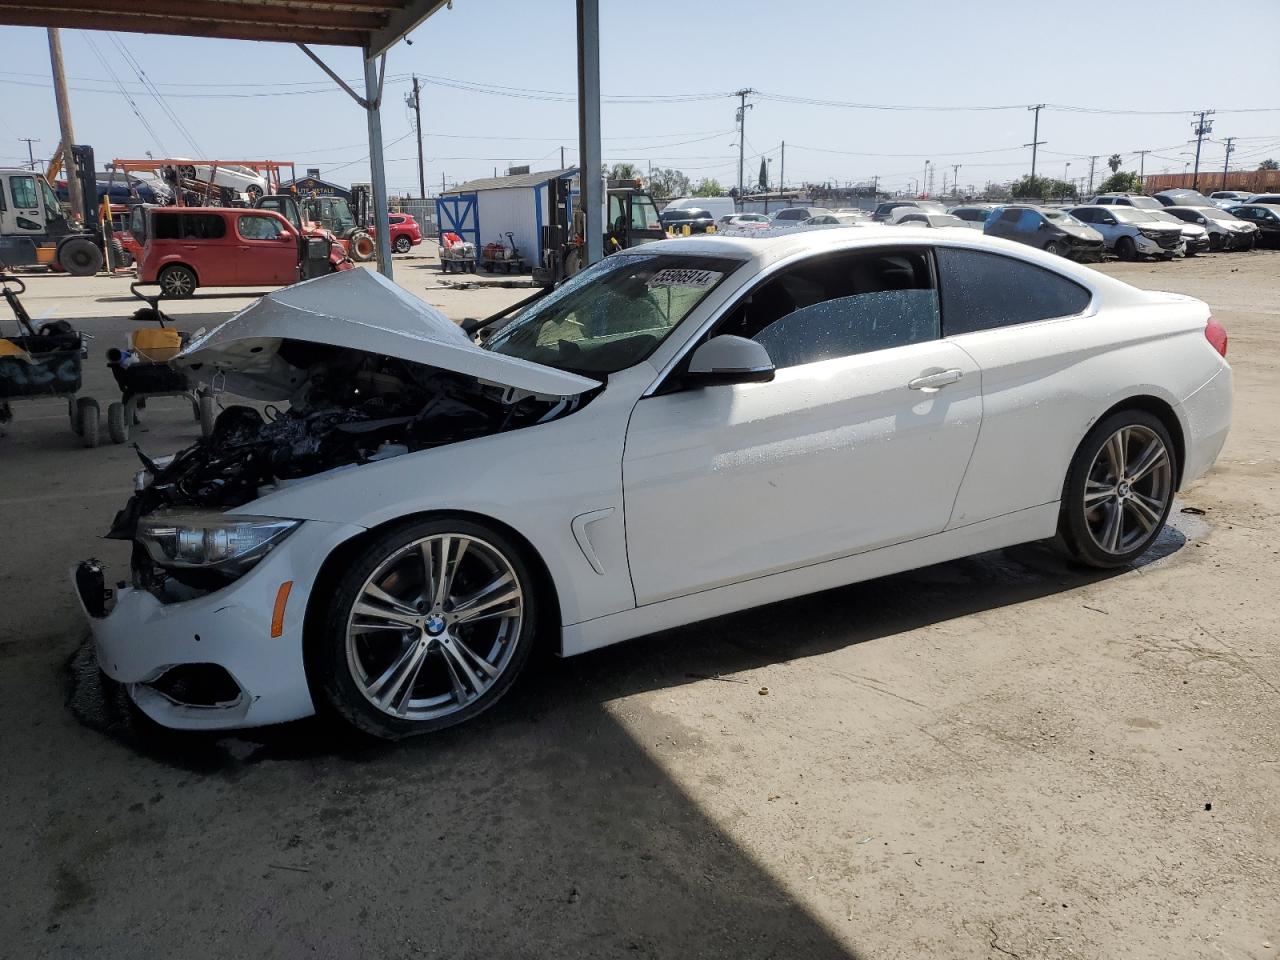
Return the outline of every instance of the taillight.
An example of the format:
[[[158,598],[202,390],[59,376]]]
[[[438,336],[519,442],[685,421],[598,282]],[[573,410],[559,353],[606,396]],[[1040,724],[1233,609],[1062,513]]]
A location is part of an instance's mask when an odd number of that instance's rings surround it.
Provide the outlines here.
[[[1210,315],[1206,324],[1205,335],[1208,341],[1219,354],[1225,358],[1227,354],[1228,340],[1228,335],[1225,327]]]

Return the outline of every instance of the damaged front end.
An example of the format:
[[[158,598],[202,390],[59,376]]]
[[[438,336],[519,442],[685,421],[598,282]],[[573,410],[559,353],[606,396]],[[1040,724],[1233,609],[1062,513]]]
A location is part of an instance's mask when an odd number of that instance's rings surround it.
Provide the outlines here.
[[[107,537],[134,541],[133,583],[169,603],[231,583],[291,531],[272,519],[224,515],[289,484],[332,469],[374,462],[555,420],[580,408],[603,387],[598,381],[483,351],[449,320],[376,275],[362,270],[303,283],[270,295],[186,349],[177,362],[259,404],[226,406],[209,435],[171,457],[153,459],[138,451],[144,466],[135,479],[135,493],[115,518]]]

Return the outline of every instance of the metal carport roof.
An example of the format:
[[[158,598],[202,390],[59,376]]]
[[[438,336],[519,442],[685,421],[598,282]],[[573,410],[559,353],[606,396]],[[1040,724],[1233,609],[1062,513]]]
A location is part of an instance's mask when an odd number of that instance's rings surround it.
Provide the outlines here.
[[[321,2],[271,0],[0,0],[0,25],[100,30],[297,43],[367,110],[369,132],[371,175],[377,224],[379,270],[390,278],[391,266],[380,118],[383,72],[373,62],[418,25],[453,0],[328,0]],[[579,79],[580,154],[586,169],[600,169],[599,102],[598,0],[576,0]],[[321,62],[305,44],[360,47],[364,56],[365,95],[362,99]],[[588,261],[599,259],[601,242],[600,226],[588,217]],[[604,204],[599,185],[588,177],[586,203]]]
[[[291,42],[362,47],[368,60],[381,54],[450,0],[328,0],[324,2],[289,2],[270,0],[101,0],[0,0],[0,24],[119,31],[248,40]]]

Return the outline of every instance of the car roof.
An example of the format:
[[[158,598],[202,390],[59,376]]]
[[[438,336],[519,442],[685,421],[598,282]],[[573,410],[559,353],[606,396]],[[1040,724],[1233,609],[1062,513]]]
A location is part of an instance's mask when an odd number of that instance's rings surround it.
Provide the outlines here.
[[[758,273],[786,260],[827,251],[854,250],[862,248],[957,247],[1002,255],[1032,263],[1073,279],[1090,289],[1105,291],[1112,302],[1146,302],[1150,294],[1075,262],[1021,243],[989,236],[965,226],[930,227],[905,225],[864,224],[857,226],[831,226],[789,231],[765,236],[731,236],[715,234],[654,241],[618,252],[612,256],[675,254],[736,259],[750,265],[752,273]]]

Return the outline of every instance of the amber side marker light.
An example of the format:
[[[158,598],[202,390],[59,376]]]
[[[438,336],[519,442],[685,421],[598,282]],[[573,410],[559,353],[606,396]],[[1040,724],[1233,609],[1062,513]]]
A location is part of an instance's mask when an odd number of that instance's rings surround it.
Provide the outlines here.
[[[283,624],[287,602],[293,585],[293,581],[286,581],[281,583],[276,596],[271,623],[270,637],[279,638],[283,632]]]

